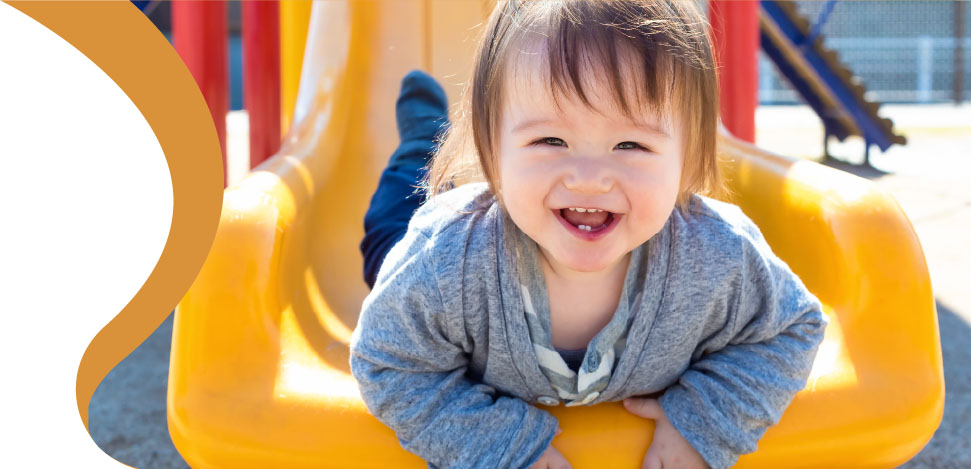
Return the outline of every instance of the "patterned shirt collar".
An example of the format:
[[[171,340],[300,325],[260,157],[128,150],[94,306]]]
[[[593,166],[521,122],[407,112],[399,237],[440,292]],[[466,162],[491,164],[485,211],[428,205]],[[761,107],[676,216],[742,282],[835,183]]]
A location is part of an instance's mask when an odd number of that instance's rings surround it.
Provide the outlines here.
[[[642,293],[642,281],[638,281],[636,273],[641,272],[649,241],[644,243],[633,250],[617,308],[611,320],[590,342],[579,370],[575,372],[569,368],[552,344],[549,300],[538,247],[534,241],[517,227],[515,243],[517,264],[525,317],[531,342],[539,363],[540,369],[560,398],[567,401],[567,406],[590,404],[599,397],[609,382],[617,360],[625,348],[630,325]]]

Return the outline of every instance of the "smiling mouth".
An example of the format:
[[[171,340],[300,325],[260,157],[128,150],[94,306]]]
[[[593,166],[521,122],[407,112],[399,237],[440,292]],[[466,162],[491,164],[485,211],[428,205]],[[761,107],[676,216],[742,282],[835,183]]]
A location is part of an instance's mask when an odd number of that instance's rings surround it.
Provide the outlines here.
[[[613,230],[624,215],[607,211],[595,212],[597,211],[579,212],[563,209],[552,209],[551,211],[565,228],[574,235],[581,239],[588,241],[594,241],[604,236]]]
[[[589,232],[598,232],[607,228],[613,221],[615,217],[614,213],[603,210],[592,210],[580,212],[580,211],[564,208],[559,210],[560,215],[565,221],[581,230]]]

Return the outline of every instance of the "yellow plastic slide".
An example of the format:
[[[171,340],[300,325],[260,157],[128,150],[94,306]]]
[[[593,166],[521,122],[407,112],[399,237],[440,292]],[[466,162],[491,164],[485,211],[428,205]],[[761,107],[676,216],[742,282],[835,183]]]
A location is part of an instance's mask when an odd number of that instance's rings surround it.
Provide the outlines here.
[[[176,311],[168,395],[169,431],[178,450],[192,467],[423,467],[423,461],[401,449],[392,431],[366,412],[348,368],[348,342],[366,293],[358,245],[363,235],[363,216],[380,173],[398,142],[393,111],[401,78],[411,69],[423,67],[445,84],[452,103],[468,73],[474,29],[486,13],[488,1],[320,1],[314,7],[293,127],[280,152],[227,191],[217,236],[202,271]],[[740,458],[739,467],[892,467],[909,459],[929,440],[943,415],[944,387],[936,311],[925,260],[913,228],[895,201],[867,181],[814,163],[775,156],[723,135],[719,150],[732,161],[724,166],[738,205],[758,223],[772,247],[823,302],[832,320],[806,389],[799,393],[779,424],[766,433],[757,452]],[[590,407],[550,408],[564,429],[556,445],[575,467],[638,467],[652,438],[653,423],[629,415],[618,403]]]

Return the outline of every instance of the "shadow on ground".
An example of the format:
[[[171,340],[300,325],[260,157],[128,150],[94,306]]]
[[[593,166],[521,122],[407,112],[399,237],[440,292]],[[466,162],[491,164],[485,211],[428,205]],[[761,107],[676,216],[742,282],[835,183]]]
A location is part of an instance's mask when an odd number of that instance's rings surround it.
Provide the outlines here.
[[[96,390],[89,405],[89,427],[92,438],[103,451],[125,464],[139,468],[152,469],[189,468],[174,446],[167,430],[166,395],[173,316],[172,313],[153,334],[109,373]]]
[[[819,162],[824,165],[850,173],[862,178],[870,180],[874,180],[889,174],[886,172],[869,165],[855,164],[830,157],[823,159]]]
[[[942,346],[945,380],[946,396],[944,414],[942,422],[932,439],[916,457],[901,467],[907,469],[926,469],[971,468],[971,369],[971,325],[947,306],[938,301],[937,305]]]
[[[166,391],[173,318],[171,314],[154,333],[131,354],[111,371],[95,392],[89,407],[89,425],[92,437],[101,449],[119,461],[138,468],[184,468],[188,467],[174,447],[167,430],[166,415]],[[902,467],[906,469],[943,468],[971,468],[971,373],[967,368],[971,362],[971,325],[947,306],[937,302],[942,344],[947,394],[943,421],[928,445],[912,460]]]

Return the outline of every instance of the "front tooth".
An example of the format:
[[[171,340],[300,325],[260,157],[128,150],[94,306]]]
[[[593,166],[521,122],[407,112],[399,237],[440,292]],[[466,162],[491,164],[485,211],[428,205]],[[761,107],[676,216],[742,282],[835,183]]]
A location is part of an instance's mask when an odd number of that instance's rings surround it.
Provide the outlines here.
[[[583,208],[576,208],[576,211],[583,213],[587,212],[587,209]]]
[[[571,207],[569,208],[567,209],[571,211],[576,211],[576,208]]]
[[[596,212],[603,212],[603,210],[601,209],[596,209]]]

